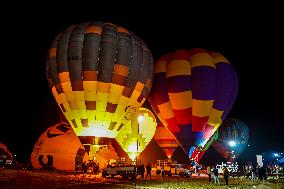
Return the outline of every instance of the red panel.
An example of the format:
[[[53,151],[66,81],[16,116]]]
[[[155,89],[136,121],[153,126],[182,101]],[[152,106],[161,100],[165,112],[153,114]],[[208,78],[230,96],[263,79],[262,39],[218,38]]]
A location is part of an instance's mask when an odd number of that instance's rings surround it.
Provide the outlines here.
[[[180,132],[180,129],[176,120],[174,116],[173,118],[164,120],[168,123],[168,127],[171,132]]]
[[[191,124],[192,120],[192,108],[187,108],[189,109],[179,110],[173,110],[174,113],[178,124],[183,125]]]
[[[208,120],[208,117],[202,117],[192,116],[192,130],[196,132],[202,132],[205,128],[206,124]]]
[[[190,56],[187,50],[178,50],[174,52],[173,52],[170,57],[169,60],[170,61],[180,59],[185,60],[189,60]]]

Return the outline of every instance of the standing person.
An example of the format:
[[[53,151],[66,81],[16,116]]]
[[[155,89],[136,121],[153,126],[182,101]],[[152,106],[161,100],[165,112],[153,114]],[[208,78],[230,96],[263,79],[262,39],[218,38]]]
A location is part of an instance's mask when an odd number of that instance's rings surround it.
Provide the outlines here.
[[[165,176],[165,173],[164,166],[161,167],[161,172],[163,180],[164,180]]]
[[[251,170],[252,176],[252,180],[255,180],[256,178],[256,167],[254,166],[252,166],[252,172]]]
[[[207,168],[207,172],[209,181],[210,184],[211,182],[211,174],[212,174],[211,170],[211,166],[210,164]]]
[[[224,180],[225,180],[227,187],[228,185],[229,172],[226,166],[224,166],[223,171]]]
[[[218,170],[215,166],[213,170],[214,180],[215,185],[217,183],[219,185],[220,185],[220,181],[218,175]]]
[[[141,179],[144,180],[145,167],[143,163],[142,165],[141,168],[140,172],[141,170]]]
[[[151,166],[149,162],[146,167],[147,174],[146,175],[145,179],[146,181],[148,174],[150,177],[150,181],[151,179]]]

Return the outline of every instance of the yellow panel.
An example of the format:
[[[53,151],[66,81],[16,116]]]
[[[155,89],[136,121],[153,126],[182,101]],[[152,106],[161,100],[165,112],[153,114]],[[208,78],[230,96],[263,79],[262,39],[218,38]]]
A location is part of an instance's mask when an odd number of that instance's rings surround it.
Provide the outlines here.
[[[189,61],[185,60],[174,60],[170,62],[167,65],[166,77],[169,77],[179,75],[191,75],[191,70]]]
[[[172,108],[176,110],[181,110],[189,108],[193,107],[192,106],[192,92],[190,91],[183,91],[185,92],[175,93],[168,93],[170,101],[171,101]]]
[[[88,101],[96,101],[96,91],[85,91],[85,95],[84,93],[85,97],[85,100]]]
[[[214,53],[216,52],[212,53],[212,58],[214,59],[215,63],[215,64],[219,62],[227,63],[231,64],[230,63],[228,60],[228,59],[225,58],[222,54],[218,53]]]
[[[85,100],[84,95],[84,91],[73,91],[73,93],[75,100]]]
[[[212,109],[209,116],[208,124],[215,127],[219,127],[221,125],[222,121],[222,116],[224,112],[224,111],[219,110],[212,108]]]
[[[159,109],[161,114],[164,119],[169,119],[175,116],[174,115],[174,114],[172,110],[171,103],[169,102],[167,102],[160,105],[157,105],[157,106]]]
[[[97,101],[96,104],[96,110],[101,112],[105,112],[106,110],[107,102],[103,101],[105,102]]]
[[[120,97],[119,93],[118,95],[110,95],[108,101],[109,102],[113,104],[118,104]]]
[[[193,69],[193,67],[202,66],[207,66],[214,67],[215,69],[215,65],[214,61],[210,55],[206,53],[198,53],[190,57],[191,66]]]
[[[59,73],[60,82],[62,83],[69,82],[70,82],[69,73],[70,72],[61,72],[63,73]]]
[[[65,93],[61,93],[60,95],[59,93],[60,100],[61,98],[62,103],[65,102],[67,102],[68,101],[66,96]]]
[[[83,85],[84,91],[96,91],[97,89],[97,81],[83,81]]]
[[[71,110],[69,105],[68,102],[63,102],[63,105],[65,109],[67,112]]]
[[[73,101],[68,101],[68,103],[71,109],[74,110],[76,109],[76,104],[75,100],[71,100]]]
[[[104,120],[104,113],[106,112],[97,111],[96,114],[96,120],[100,121]]]
[[[73,91],[67,91],[65,92],[64,92],[68,100],[68,101],[72,101],[75,100],[74,96],[72,92]]]
[[[209,116],[209,114],[211,110],[213,104],[213,100],[199,100],[193,99],[192,102],[192,115],[200,117],[205,117]]]
[[[79,106],[80,110],[86,110],[85,100],[76,100],[76,104]]]
[[[117,104],[122,105],[126,106],[130,98],[123,96],[121,96],[119,100],[119,103]]]
[[[155,73],[166,72],[166,67],[167,61],[159,61],[153,66],[155,66],[154,71],[155,69]]]
[[[102,102],[107,102],[109,95],[109,93],[107,93],[97,92],[97,100],[96,98],[97,102],[99,101]]]
[[[117,85],[116,84],[112,84],[111,86],[109,100],[108,98],[108,102],[115,104],[118,104],[119,101],[124,88],[123,86]]]

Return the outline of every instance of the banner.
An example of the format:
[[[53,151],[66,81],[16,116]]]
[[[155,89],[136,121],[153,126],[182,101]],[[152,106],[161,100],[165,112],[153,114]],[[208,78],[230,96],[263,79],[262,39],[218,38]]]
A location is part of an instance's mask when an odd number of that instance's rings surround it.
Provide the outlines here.
[[[262,155],[256,155],[257,160],[257,164],[261,167],[263,166],[262,157]]]

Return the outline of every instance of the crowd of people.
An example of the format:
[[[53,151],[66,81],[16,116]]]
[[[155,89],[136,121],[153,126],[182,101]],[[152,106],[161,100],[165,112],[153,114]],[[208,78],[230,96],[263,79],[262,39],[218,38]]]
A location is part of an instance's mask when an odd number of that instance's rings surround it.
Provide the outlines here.
[[[237,176],[242,176],[247,179],[256,180],[256,179],[263,180],[267,180],[269,174],[273,179],[274,177],[278,178],[281,173],[284,172],[283,168],[278,165],[274,165],[262,166],[257,165],[255,166],[251,164],[247,164],[242,167],[237,171],[241,174]],[[220,185],[219,172],[217,166],[213,167],[214,166],[208,166],[206,172],[207,170],[208,179],[211,184],[212,180],[212,176],[213,174],[214,182],[215,184]],[[229,176],[235,176],[235,172],[230,172],[228,168],[224,165],[222,169],[222,174],[225,182],[228,187],[229,181]]]
[[[80,164],[80,162],[76,161],[75,164],[75,176],[79,173],[81,172],[83,175],[83,177],[88,174],[92,174],[97,175],[99,174],[99,163],[98,161],[90,160],[88,162],[84,161],[84,162]]]

